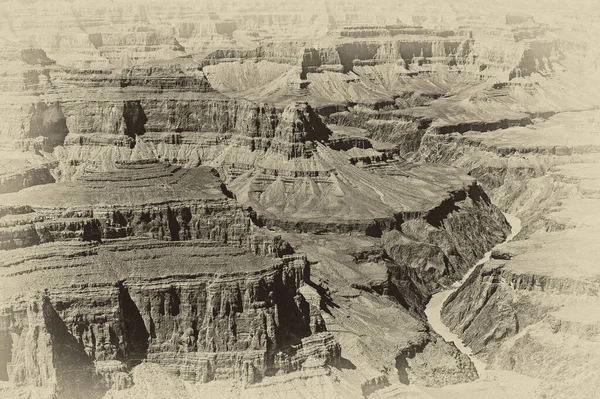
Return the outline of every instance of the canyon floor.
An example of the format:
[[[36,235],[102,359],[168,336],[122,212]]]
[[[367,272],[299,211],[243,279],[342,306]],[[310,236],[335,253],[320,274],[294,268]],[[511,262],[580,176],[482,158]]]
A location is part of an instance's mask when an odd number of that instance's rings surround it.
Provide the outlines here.
[[[301,3],[286,0],[160,1],[27,0],[0,3],[0,398],[56,399],[197,398],[209,396],[235,398],[600,398],[600,50],[600,5],[593,1],[560,2],[543,0],[528,5],[516,0],[406,1],[313,0]]]

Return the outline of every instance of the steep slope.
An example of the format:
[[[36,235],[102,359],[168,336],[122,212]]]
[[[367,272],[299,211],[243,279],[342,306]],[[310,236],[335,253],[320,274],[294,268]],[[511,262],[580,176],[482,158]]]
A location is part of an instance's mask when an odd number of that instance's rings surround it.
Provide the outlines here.
[[[543,389],[548,397],[587,397],[595,395],[597,388],[591,381],[595,380],[598,349],[594,337],[598,272],[596,267],[598,242],[597,219],[597,153],[594,121],[598,118],[597,111],[582,113],[560,114],[534,126],[534,132],[516,128],[487,133],[484,137],[471,132],[452,144],[447,144],[456,163],[467,161],[473,165],[473,173],[490,184],[492,197],[522,218],[526,227],[517,240],[492,253],[492,260],[476,270],[475,274],[445,303],[442,319],[477,353],[487,358],[491,368],[514,370],[543,380]],[[558,133],[567,129],[582,132],[566,141]],[[558,379],[559,374],[573,373],[571,379]],[[450,154],[443,149],[438,154]]]
[[[0,3],[0,114],[0,396],[81,397],[192,396],[435,397],[539,395],[593,397],[597,392],[597,319],[590,316],[597,305],[596,236],[598,64],[596,20],[600,14],[595,4],[561,5],[549,0],[530,4],[514,1],[383,1],[376,4],[353,0],[295,1],[88,1],[33,1]],[[442,318],[493,370],[480,376],[468,356],[442,338],[428,325],[424,309],[431,295],[457,282],[484,253],[506,238],[510,228],[497,206],[520,217],[525,225],[516,242],[499,248],[446,303]]]

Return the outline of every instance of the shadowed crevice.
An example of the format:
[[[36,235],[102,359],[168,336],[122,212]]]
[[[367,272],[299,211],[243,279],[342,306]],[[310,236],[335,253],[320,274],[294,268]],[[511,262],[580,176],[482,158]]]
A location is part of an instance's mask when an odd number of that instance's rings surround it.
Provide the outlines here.
[[[56,146],[60,146],[64,144],[65,137],[70,132],[66,124],[66,119],[63,113],[62,108],[58,101],[49,105],[42,103],[35,104],[30,122],[29,137],[37,137],[41,136],[46,138],[44,145],[44,151],[52,152]]]
[[[104,396],[106,389],[100,377],[96,374],[93,359],[86,354],[83,347],[70,332],[67,326],[50,301],[49,297],[44,296],[42,300],[43,317],[45,326],[51,338],[53,361],[53,365],[56,370],[57,384],[57,397],[61,397],[77,399],[98,399]]]
[[[180,235],[179,233],[181,228],[179,223],[177,219],[177,213],[174,211],[169,207],[167,209],[167,217],[170,235],[171,240],[174,241],[179,241],[180,239]]]
[[[140,101],[125,101],[123,111],[123,116],[125,123],[125,134],[132,139],[130,146],[131,148],[135,147],[135,142],[136,136],[140,136],[146,133],[145,125],[148,120],[146,115],[141,105]]]
[[[423,342],[423,343],[411,345],[410,347],[403,349],[400,353],[396,358],[396,364],[395,364],[397,371],[399,380],[402,384],[409,385],[410,381],[408,370],[410,367],[408,363],[408,359],[413,359],[418,353],[422,353],[424,349],[428,342]]]
[[[120,288],[120,304],[123,317],[125,342],[125,356],[130,367],[131,368],[142,362],[142,360],[146,358],[149,345],[149,339],[150,335],[147,329],[140,311],[135,303],[132,299],[127,288],[121,285]]]

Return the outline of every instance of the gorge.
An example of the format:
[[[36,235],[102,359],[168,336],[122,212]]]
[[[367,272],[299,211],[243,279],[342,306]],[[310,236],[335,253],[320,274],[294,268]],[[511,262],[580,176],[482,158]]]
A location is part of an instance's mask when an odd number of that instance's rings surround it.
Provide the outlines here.
[[[425,311],[426,316],[429,323],[437,333],[441,335],[447,342],[452,342],[463,353],[469,356],[481,378],[486,369],[486,364],[472,356],[472,350],[464,345],[459,336],[455,334],[445,325],[441,319],[441,314],[442,308],[445,303],[457,290],[462,285],[469,279],[477,267],[484,264],[490,260],[492,252],[496,246],[484,254],[483,258],[478,261],[465,275],[462,279],[454,283],[451,287],[441,291],[433,295],[427,304]],[[511,215],[505,213],[504,215],[511,226],[511,233],[508,235],[503,243],[511,241],[521,230],[521,221],[517,218]]]
[[[400,398],[600,398],[600,252],[600,98],[599,5],[592,1],[561,2],[546,0],[525,4],[518,0],[414,1],[312,0],[300,3],[287,0],[109,0],[0,1],[0,359],[0,398],[193,398],[197,397]]]

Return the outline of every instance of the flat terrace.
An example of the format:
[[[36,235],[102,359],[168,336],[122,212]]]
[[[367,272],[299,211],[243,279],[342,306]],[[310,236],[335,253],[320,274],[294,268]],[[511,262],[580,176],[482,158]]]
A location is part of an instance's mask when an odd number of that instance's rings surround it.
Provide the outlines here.
[[[350,164],[345,154],[319,144],[316,154],[310,161],[325,173],[304,174],[298,177],[267,174],[261,171],[251,170],[242,174],[228,185],[235,194],[239,202],[252,208],[267,221],[267,225],[285,225],[288,229],[299,223],[311,224],[311,229],[319,226],[354,225],[362,226],[377,220],[385,220],[387,224],[393,223],[397,214],[424,216],[448,201],[453,201],[459,197],[464,197],[475,183],[475,179],[458,169],[440,165],[407,165],[388,168],[385,172],[374,173]]]
[[[98,170],[88,169],[78,181],[49,184],[31,187],[15,193],[0,195],[0,205],[17,205],[26,204],[36,207],[60,208],[75,207],[89,207],[107,205],[139,205],[160,204],[168,202],[228,200],[221,188],[221,182],[215,171],[209,167],[200,167],[187,169],[154,161],[150,162],[119,163],[107,170]]]
[[[43,244],[33,247],[0,252],[0,300],[15,299],[29,293],[39,292],[43,290],[78,289],[94,286],[111,286],[122,280],[143,282],[158,281],[166,279],[184,280],[198,278],[206,278],[210,279],[230,277],[243,279],[258,274],[263,274],[282,266],[285,260],[254,255],[241,249],[216,245],[212,242],[201,240],[194,240],[182,242],[168,242],[143,238],[109,240],[103,245],[72,241],[64,241]]]
[[[540,123],[533,124],[527,127],[513,127],[484,134],[476,132],[468,132],[464,134],[466,139],[473,142],[480,143],[485,146],[494,148],[501,152],[569,152],[573,153],[600,152],[600,110],[578,112],[568,112],[557,114]]]

